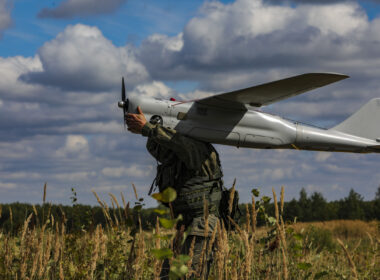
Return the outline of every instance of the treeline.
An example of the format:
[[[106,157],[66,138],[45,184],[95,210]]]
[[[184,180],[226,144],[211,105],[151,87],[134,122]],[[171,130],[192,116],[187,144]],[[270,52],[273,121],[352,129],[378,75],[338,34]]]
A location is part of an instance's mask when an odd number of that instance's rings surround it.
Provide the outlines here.
[[[74,201],[73,206],[53,205],[46,203],[42,205],[33,205],[22,203],[0,204],[0,232],[9,232],[16,233],[21,229],[29,215],[34,213],[31,217],[29,224],[30,227],[38,227],[52,220],[64,223],[67,232],[71,233],[89,231],[93,230],[99,223],[106,227],[107,221],[104,215],[104,208],[97,206],[91,206],[78,204]],[[315,192],[309,197],[304,189],[302,189],[298,198],[284,203],[283,217],[285,221],[300,221],[304,222],[315,221],[324,221],[341,219],[380,220],[380,186],[373,201],[364,201],[363,197],[353,190],[350,190],[348,196],[340,200],[328,202],[321,193]],[[141,216],[141,224],[144,229],[151,229],[155,223],[158,215],[156,208],[143,209],[138,201],[136,205],[128,210],[133,218],[125,224],[136,223],[139,219],[136,217]],[[265,215],[274,216],[274,205],[269,198],[264,197],[256,201],[257,206],[262,205],[265,210],[258,213],[257,220],[259,226],[265,224]],[[120,208],[111,208],[108,213],[115,222],[129,215],[124,215],[125,210]],[[240,203],[239,207],[242,214],[240,221],[243,225],[245,221],[246,205]]]

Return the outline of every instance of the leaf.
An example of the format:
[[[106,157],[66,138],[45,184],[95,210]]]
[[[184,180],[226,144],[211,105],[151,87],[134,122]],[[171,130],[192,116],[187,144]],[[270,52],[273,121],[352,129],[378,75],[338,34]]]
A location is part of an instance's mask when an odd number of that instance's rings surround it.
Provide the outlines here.
[[[324,271],[317,273],[314,278],[315,279],[319,279],[323,277],[324,276],[328,275],[328,272],[327,271]]]
[[[173,219],[159,218],[159,219],[161,226],[165,228],[166,229],[172,229],[175,225],[177,221],[177,219]]]
[[[182,264],[177,266],[173,265],[170,268],[170,278],[172,279],[176,279],[181,278],[186,275],[188,271],[188,267],[186,265]]]
[[[183,218],[181,214],[175,219],[173,219],[159,218],[159,219],[161,226],[167,229],[172,229],[178,221],[182,220]]]
[[[175,200],[177,196],[177,192],[173,188],[169,187],[165,189],[162,193],[162,198],[163,198],[162,202],[168,203],[173,201]]]
[[[163,260],[167,258],[171,258],[173,255],[173,253],[171,249],[167,248],[163,248],[161,249],[152,249],[151,252],[154,256],[156,258],[160,260]]]
[[[260,199],[265,203],[269,203],[271,199],[271,198],[267,196],[264,196]]]
[[[268,222],[272,225],[276,224],[276,219],[274,217],[270,216],[268,218]]]
[[[259,189],[254,188],[254,189],[251,190],[251,193],[256,197],[258,197],[260,193]]]
[[[141,210],[143,206],[141,205],[136,205],[136,207],[135,205],[133,209],[136,211],[141,211]]]
[[[312,266],[313,265],[309,263],[305,263],[305,262],[303,263],[299,263],[298,262],[297,267],[302,270],[307,270],[311,268]]]
[[[158,201],[162,201],[162,194],[160,193],[154,193],[150,196],[153,196],[151,197]]]
[[[177,193],[174,188],[168,187],[163,192],[157,193],[152,194],[152,197],[157,200],[164,203],[168,203],[171,202],[175,200],[177,196]]]
[[[168,209],[154,209],[154,212],[160,214],[158,215],[163,215],[168,213],[169,212]]]

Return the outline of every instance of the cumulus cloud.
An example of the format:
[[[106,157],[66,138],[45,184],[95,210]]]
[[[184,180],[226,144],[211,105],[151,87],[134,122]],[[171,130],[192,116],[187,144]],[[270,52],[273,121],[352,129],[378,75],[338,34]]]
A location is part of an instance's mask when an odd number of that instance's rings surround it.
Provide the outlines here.
[[[217,2],[206,2],[197,16],[190,20],[182,32],[176,36],[171,37],[155,35],[148,37],[137,51],[139,60],[143,62],[153,79],[176,80],[187,79],[200,81],[202,88],[216,90],[234,89],[251,85],[256,82],[264,82],[308,71],[326,71],[345,72],[357,63],[354,58],[358,56],[377,66],[370,69],[378,69],[378,61],[372,61],[379,54],[372,44],[376,44],[378,33],[374,28],[378,23],[369,21],[363,9],[356,2],[338,3],[326,6],[321,5],[279,6],[269,5],[260,0],[239,0],[227,5]]]
[[[10,26],[12,22],[11,17],[11,10],[12,2],[9,0],[0,0],[0,37],[1,39],[2,32]]]
[[[65,90],[80,90],[99,91],[119,88],[121,77],[125,75],[127,86],[133,86],[142,83],[148,79],[148,74],[145,68],[134,56],[132,51],[128,46],[119,48],[113,45],[112,42],[105,38],[98,28],[79,24],[73,26],[69,26],[54,39],[46,43],[39,49],[38,53],[42,66],[42,71],[32,71],[20,76],[22,81],[32,84],[37,84],[53,86],[61,88]]]
[[[65,145],[61,148],[57,150],[56,154],[59,156],[69,156],[82,157],[87,156],[89,149],[88,141],[84,136],[80,135],[68,135],[66,139]]]
[[[38,17],[43,18],[72,18],[76,17],[89,16],[103,14],[108,14],[113,12],[117,10],[120,6],[124,4],[127,0],[64,0],[55,8],[45,8],[39,12]]]

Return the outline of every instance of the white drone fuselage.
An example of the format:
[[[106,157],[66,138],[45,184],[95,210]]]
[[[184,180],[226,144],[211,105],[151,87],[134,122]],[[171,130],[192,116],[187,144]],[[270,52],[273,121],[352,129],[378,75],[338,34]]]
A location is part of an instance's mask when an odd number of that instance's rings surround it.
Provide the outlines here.
[[[353,129],[354,134],[346,133],[352,129],[352,124],[356,122],[360,125],[361,115],[366,115],[370,111],[375,114],[379,115],[380,109],[380,99],[373,99],[357,112],[347,124],[343,123],[332,129],[324,129],[310,126],[287,120],[277,116],[262,112],[251,106],[246,106],[246,109],[221,107],[193,102],[184,102],[164,100],[141,97],[129,97],[127,112],[136,113],[139,105],[148,121],[159,116],[162,120],[162,125],[174,129],[178,132],[193,138],[212,143],[241,147],[265,149],[293,149],[338,152],[348,152],[363,153],[380,152],[380,139],[374,137],[370,138],[360,136],[364,133],[367,137],[368,133],[365,128]]]

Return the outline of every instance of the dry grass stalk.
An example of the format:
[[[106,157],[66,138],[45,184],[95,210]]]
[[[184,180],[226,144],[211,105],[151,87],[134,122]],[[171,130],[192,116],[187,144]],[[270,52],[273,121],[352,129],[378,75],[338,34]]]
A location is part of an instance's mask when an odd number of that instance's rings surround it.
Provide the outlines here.
[[[348,261],[354,279],[358,279],[358,276],[355,264],[352,259],[347,249],[343,243],[338,237],[337,240],[337,241],[344,251]]]
[[[12,229],[13,227],[13,213],[11,207],[9,206],[10,219],[11,227]]]
[[[104,208],[104,206],[102,202],[97,194],[93,189],[92,192],[96,198],[97,200],[97,201],[102,208]]]
[[[280,202],[281,216],[283,215],[284,199],[284,186],[281,187]]]
[[[116,197],[111,193],[109,193],[109,194],[117,206],[118,210],[118,214],[120,222],[122,223],[123,219],[122,218],[121,210],[121,206],[120,206]]]
[[[235,258],[234,261],[231,272],[231,280],[238,280],[237,265],[237,261]]]
[[[142,230],[141,222],[141,218],[139,216],[139,230],[138,241],[137,252],[133,267],[134,267],[135,271],[134,275],[134,279],[140,279],[141,275],[142,277],[143,267],[144,269],[143,264],[144,260],[145,242],[144,233]]]
[[[46,241],[46,245],[44,250],[44,254],[42,266],[42,275],[49,272],[50,266],[48,265],[51,255],[51,249],[52,239],[53,235],[49,232],[47,232]]]
[[[161,248],[161,244],[159,236],[160,236],[160,228],[159,219],[157,216],[156,218],[155,233],[157,237],[156,236],[155,243],[155,249],[159,249]],[[154,262],[154,271],[153,269],[154,278],[155,280],[159,280],[162,261],[155,259]]]
[[[111,195],[112,212],[112,215],[114,219],[116,226],[117,227],[119,227],[119,221],[116,214],[115,207],[116,209],[114,201]]]
[[[43,264],[44,250],[45,246],[44,245],[45,229],[47,224],[45,223],[42,228],[38,239],[39,240],[38,244],[39,250],[38,261],[37,265],[38,271],[38,277],[41,278],[43,273]]]
[[[279,208],[278,210],[277,197],[273,187],[272,190],[274,201],[275,213],[276,221],[277,233],[280,237],[281,243],[282,244],[281,248],[283,267],[283,275],[285,280],[288,279],[287,259],[286,254],[286,249],[285,233],[283,229],[285,229],[280,225]]]
[[[186,276],[190,278],[195,272],[192,268],[193,257],[194,255],[194,250],[196,238],[196,236],[193,236],[190,247],[189,252],[189,254],[188,254],[190,258],[188,262],[187,261],[188,272]]]
[[[233,184],[233,186],[232,186],[230,195],[228,205],[228,213],[231,214],[233,205],[234,198],[235,196],[235,191],[236,179],[235,177]]]
[[[252,222],[251,220],[252,231],[253,237],[256,231],[257,218],[257,214],[255,204],[255,198],[252,194],[252,211],[251,216]]]
[[[223,278],[224,265],[225,249],[223,235],[223,229],[221,225],[222,225],[218,220],[217,227],[217,233],[216,244],[217,248],[215,256],[216,270],[216,278],[222,280]]]
[[[123,194],[121,191],[121,195],[124,208],[124,213],[125,219],[128,219],[129,209],[129,201],[128,204],[126,202]]]
[[[136,200],[138,200],[138,196],[136,187],[133,182],[132,185],[134,192]]]
[[[248,234],[251,230],[251,217],[249,208],[248,204],[245,204],[246,214],[246,231]]]
[[[60,237],[59,236],[59,226],[57,222],[55,225],[56,229],[55,230],[55,235],[54,250],[54,254],[53,259],[56,264],[59,258],[59,254],[61,249]]]
[[[46,181],[44,185],[43,196],[43,204],[45,204],[46,200],[46,193],[47,185]]]
[[[101,240],[100,239],[100,225],[99,225],[96,228],[94,236],[93,234],[94,239],[93,237],[94,246],[91,255],[91,261],[90,270],[88,275],[88,279],[90,280],[94,278],[94,272],[96,268],[97,261],[99,256],[99,249]]]
[[[30,251],[30,247],[28,246],[27,245],[25,241],[25,236],[28,231],[28,226],[30,221],[33,214],[32,212],[25,221],[23,226],[23,230],[21,235],[20,244],[20,252],[21,258],[20,273],[21,279],[24,279],[26,275],[27,263],[28,258]]]
[[[62,261],[60,261],[59,264],[59,276],[60,280],[64,280],[65,279],[64,276],[63,268]]]
[[[216,226],[213,231],[208,245],[207,252],[210,253],[211,253],[212,249],[213,251],[213,246],[215,241],[217,230],[217,226]]]

